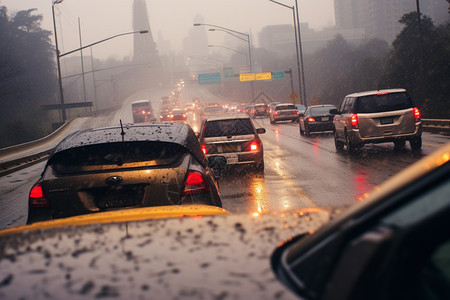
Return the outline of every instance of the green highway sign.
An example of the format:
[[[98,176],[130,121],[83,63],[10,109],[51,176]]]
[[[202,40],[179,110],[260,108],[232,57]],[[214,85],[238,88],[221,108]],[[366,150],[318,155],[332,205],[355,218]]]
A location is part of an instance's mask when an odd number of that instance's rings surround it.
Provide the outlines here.
[[[224,69],[224,76],[225,78],[229,78],[234,77],[234,75],[233,68],[229,67],[225,68]]]
[[[284,77],[284,71],[280,71],[282,72],[272,72],[272,79],[283,79]]]
[[[216,72],[218,73],[212,73],[198,74],[198,83],[202,85],[213,84],[221,84],[221,76],[220,72]]]

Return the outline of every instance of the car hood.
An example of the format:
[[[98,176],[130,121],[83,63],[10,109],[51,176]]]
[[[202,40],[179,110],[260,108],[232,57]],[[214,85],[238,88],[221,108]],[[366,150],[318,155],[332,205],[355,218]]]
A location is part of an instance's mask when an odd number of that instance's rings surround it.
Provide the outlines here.
[[[227,298],[236,299],[295,299],[296,297],[275,278],[270,266],[270,256],[277,245],[299,234],[311,232],[330,220],[331,213],[325,209],[306,209],[266,214],[201,216],[143,220],[139,221],[124,220],[117,223],[78,225],[72,225],[34,230],[25,230],[0,236],[0,298],[6,299],[15,298],[29,299],[50,298],[60,299],[113,297],[121,299],[151,298],[160,299],[186,298],[191,299]]]

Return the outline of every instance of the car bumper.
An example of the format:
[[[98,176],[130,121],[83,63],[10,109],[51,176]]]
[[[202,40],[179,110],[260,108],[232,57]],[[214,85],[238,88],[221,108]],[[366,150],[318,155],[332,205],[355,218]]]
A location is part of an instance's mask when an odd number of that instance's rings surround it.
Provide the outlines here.
[[[310,132],[328,131],[333,131],[334,127],[333,123],[331,122],[327,123],[308,123],[308,127]]]
[[[228,153],[224,153],[208,155],[206,157],[218,155],[225,157],[227,161],[227,165],[232,165],[259,164],[263,161],[263,153],[264,152],[261,151],[257,152],[246,152]]]
[[[416,130],[412,133],[399,134],[382,136],[370,137],[361,137],[360,133],[358,129],[349,130],[348,135],[349,141],[353,144],[360,145],[364,144],[375,143],[379,143],[392,142],[400,140],[410,140],[415,138],[421,136],[422,132],[422,124],[418,124],[420,125],[416,125]]]

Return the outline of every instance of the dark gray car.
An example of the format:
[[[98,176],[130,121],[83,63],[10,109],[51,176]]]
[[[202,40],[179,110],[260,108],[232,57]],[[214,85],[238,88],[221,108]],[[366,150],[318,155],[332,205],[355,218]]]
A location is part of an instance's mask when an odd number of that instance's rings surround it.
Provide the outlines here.
[[[207,161],[200,148],[200,144],[191,128],[185,124],[165,123],[163,124],[149,124],[108,127],[76,132],[65,138],[57,147],[49,159],[41,176],[30,192],[28,223],[50,219],[54,219],[110,210],[136,207],[189,204],[207,204],[221,207],[221,201],[215,180],[207,165]]]

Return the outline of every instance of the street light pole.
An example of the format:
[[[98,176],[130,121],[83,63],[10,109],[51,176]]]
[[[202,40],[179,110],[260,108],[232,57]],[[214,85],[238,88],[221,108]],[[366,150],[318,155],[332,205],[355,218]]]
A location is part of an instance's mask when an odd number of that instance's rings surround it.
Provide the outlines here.
[[[307,106],[306,91],[305,81],[304,76],[304,68],[303,59],[302,48],[301,35],[301,31],[299,19],[298,5],[298,1],[296,0],[295,0],[295,4],[297,20],[297,27],[298,37],[299,51],[301,66],[301,71],[302,89],[302,93],[303,105]]]
[[[250,72],[253,73],[252,50],[250,34],[245,33],[234,30],[224,27],[216,25],[210,24],[196,23],[192,25],[195,26],[208,26],[220,29],[221,30],[213,29],[209,29],[209,31],[223,31],[235,37],[247,42],[248,43],[248,47],[250,66]],[[251,99],[253,102],[254,98],[254,85],[253,81],[250,82],[251,88]],[[238,36],[236,35],[241,35],[246,37],[246,40]]]
[[[272,0],[268,0],[270,1],[277,4],[290,9],[292,10],[293,18],[293,23],[295,39],[296,53],[297,61],[297,65],[299,92],[299,100],[300,104],[302,103],[300,97],[300,95],[302,91],[301,74],[300,67],[300,63],[299,50],[298,39],[296,22],[295,11],[295,7],[293,6],[289,6],[279,2]],[[291,92],[294,92],[293,88]]]
[[[57,59],[58,79],[60,96],[60,100],[62,116],[62,121],[65,122],[67,118],[65,109],[64,104],[64,97],[62,83],[62,79],[60,62],[60,58],[58,44],[57,33],[56,28],[55,15],[54,8],[55,4],[58,4],[62,2],[62,0],[57,0],[52,3],[52,13],[53,19],[54,33],[55,39],[56,53]]]

